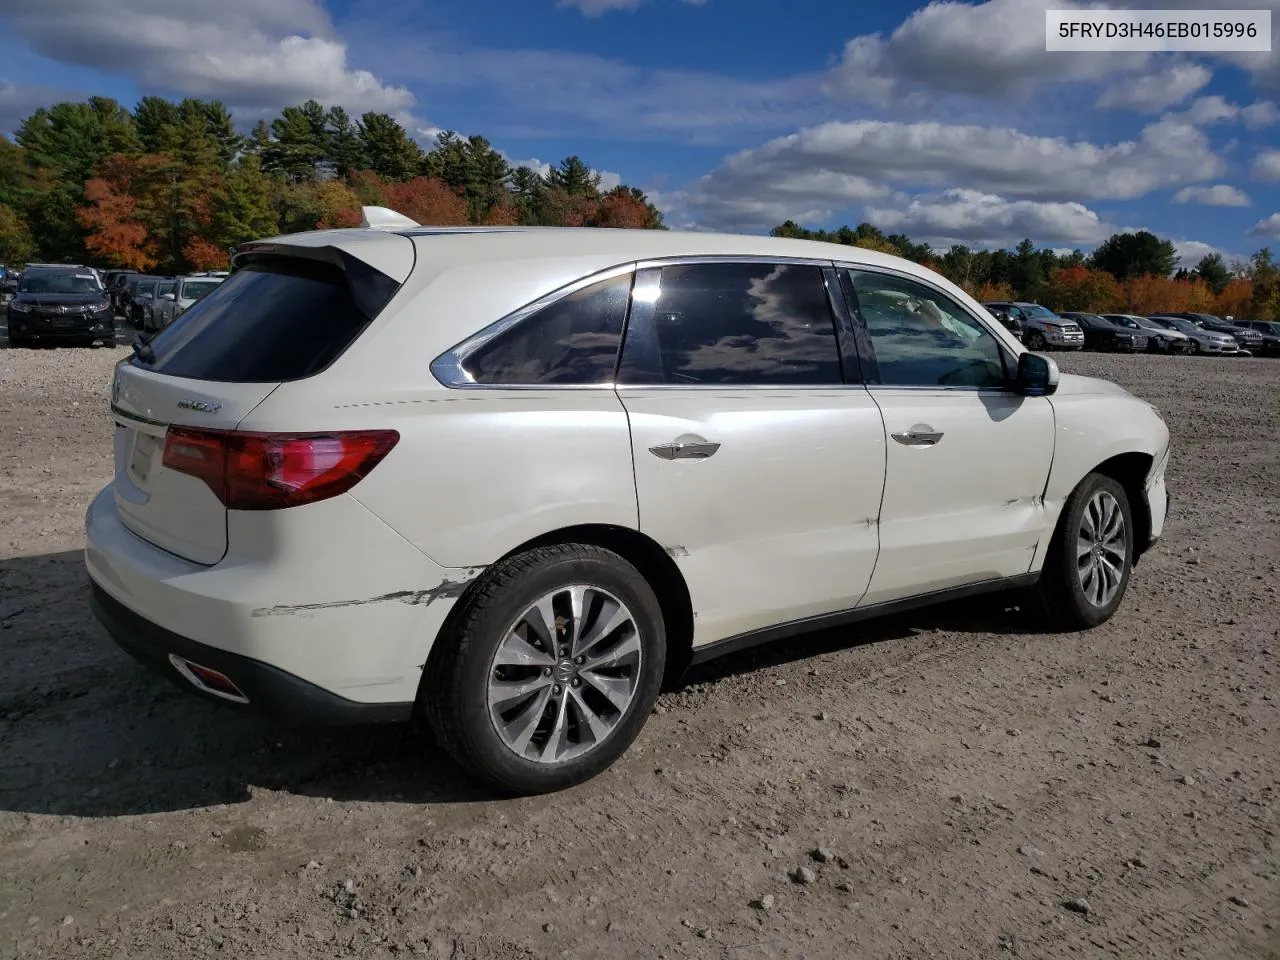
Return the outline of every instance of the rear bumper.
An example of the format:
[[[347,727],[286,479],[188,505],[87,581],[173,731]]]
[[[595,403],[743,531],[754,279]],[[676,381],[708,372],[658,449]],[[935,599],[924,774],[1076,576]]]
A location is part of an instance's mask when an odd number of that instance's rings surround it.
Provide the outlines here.
[[[94,614],[115,642],[127,653],[180,688],[221,704],[233,703],[197,685],[175,667],[171,654],[226,675],[244,695],[248,703],[234,704],[242,709],[253,709],[276,717],[318,725],[344,725],[407,721],[412,715],[414,702],[362,703],[346,699],[270,664],[194,641],[164,628],[133,612],[95,583],[91,585],[90,605]]]
[[[141,538],[125,526],[116,505],[114,484],[107,486],[92,503],[86,515],[86,567],[97,594],[113,602],[94,606],[111,611],[102,621],[125,649],[154,649],[163,672],[169,672],[168,653],[183,655],[184,643],[201,653],[191,661],[227,674],[238,685],[245,668],[276,681],[256,681],[251,703],[274,713],[292,714],[297,696],[281,677],[305,684],[342,703],[387,709],[392,715],[417,699],[424,664],[451,608],[475,572],[439,567],[348,495],[267,515],[232,511],[227,516],[230,551],[217,563],[205,566],[174,555]],[[261,701],[278,687],[289,701],[280,707]]]

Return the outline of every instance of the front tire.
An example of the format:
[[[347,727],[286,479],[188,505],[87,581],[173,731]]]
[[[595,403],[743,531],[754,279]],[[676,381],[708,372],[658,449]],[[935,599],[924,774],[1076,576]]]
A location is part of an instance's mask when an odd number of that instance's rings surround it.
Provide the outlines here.
[[[1050,545],[1035,596],[1037,610],[1050,628],[1068,631],[1087,629],[1098,626],[1112,617],[1124,597],[1132,568],[1135,529],[1130,502],[1122,485],[1112,478],[1092,472],[1080,484],[1068,499]]]
[[[665,667],[666,644],[661,608],[651,586],[638,571],[615,552],[587,544],[562,544],[533,549],[496,564],[469,589],[435,646],[427,666],[422,695],[427,716],[439,743],[467,772],[500,791],[518,794],[547,793],[585,781],[609,767],[632,743],[647,720],[659,693]]]
[[[1027,349],[1037,352],[1044,351],[1047,347],[1047,341],[1042,333],[1038,331],[1033,331],[1027,336],[1026,343]]]

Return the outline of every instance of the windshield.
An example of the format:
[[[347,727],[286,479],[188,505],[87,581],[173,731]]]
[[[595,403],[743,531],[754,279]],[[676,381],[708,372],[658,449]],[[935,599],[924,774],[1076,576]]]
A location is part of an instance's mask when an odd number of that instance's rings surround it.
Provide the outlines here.
[[[1187,320],[1180,318],[1159,318],[1158,322],[1167,326],[1171,325],[1175,329],[1185,333],[1196,333],[1203,332],[1197,325]]]
[[[1057,314],[1041,305],[1035,304],[1019,304],[1020,309],[1028,316],[1033,317],[1039,317],[1051,319],[1058,319]]]
[[[181,296],[186,299],[199,300],[208,294],[219,285],[219,281],[209,280],[192,280],[187,281],[183,284]]]
[[[74,273],[63,271],[25,273],[19,285],[19,292],[39,294],[86,294],[98,292],[100,288],[93,275],[86,273]]]

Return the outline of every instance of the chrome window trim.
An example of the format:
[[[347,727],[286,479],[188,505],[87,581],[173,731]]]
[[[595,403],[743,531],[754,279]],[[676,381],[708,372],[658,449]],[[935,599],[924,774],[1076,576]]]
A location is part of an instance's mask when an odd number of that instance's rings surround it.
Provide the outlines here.
[[[634,261],[616,265],[578,279],[527,304],[483,328],[434,359],[430,365],[430,372],[441,385],[451,389],[527,391],[534,390],[611,390],[620,388],[615,383],[579,384],[492,384],[476,382],[463,366],[469,356],[496,337],[508,331],[532,315],[563,298],[594,284],[649,268],[714,263],[766,263],[813,266],[829,268],[834,264],[830,259],[743,254],[739,255],[677,255]],[[657,389],[673,385],[653,385],[644,389]],[[723,389],[725,385],[695,385]],[[770,385],[764,389],[777,389],[783,385]],[[674,385],[675,389],[689,389],[682,385]],[[625,343],[626,326],[624,322],[623,339]],[[807,389],[813,385],[797,385]]]
[[[972,319],[993,337],[1004,360],[1007,374],[1011,366],[1016,372],[1019,354],[1010,349],[1001,334],[997,333],[994,318],[989,321],[976,315],[950,293],[928,280],[909,272],[879,265],[864,265],[842,261],[835,261],[834,265],[838,271],[843,269],[882,274],[917,283],[943,297]],[[1002,388],[984,387],[968,387],[873,384],[867,384],[868,390],[880,387],[898,389],[975,392],[1007,394],[1011,391],[1009,385]]]
[[[489,390],[587,390],[613,389],[613,383],[583,384],[493,384],[476,382],[463,366],[468,357],[495,338],[511,329],[532,315],[562,299],[595,284],[635,273],[636,263],[630,262],[611,267],[578,279],[521,307],[478,331],[432,361],[430,368],[432,374],[443,386],[454,389]]]

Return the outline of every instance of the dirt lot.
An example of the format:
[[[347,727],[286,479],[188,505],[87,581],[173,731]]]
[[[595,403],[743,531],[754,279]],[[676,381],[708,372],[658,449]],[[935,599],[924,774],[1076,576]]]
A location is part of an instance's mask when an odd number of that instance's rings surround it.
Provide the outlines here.
[[[117,350],[0,351],[0,957],[891,957],[1280,957],[1280,855],[1277,851],[1280,667],[1277,521],[1280,517],[1280,361],[1064,356],[1066,370],[1108,376],[1162,406],[1176,439],[1169,480],[1175,502],[1165,541],[1139,567],[1120,615],[1089,635],[1038,636],[998,603],[975,602],[801,639],[705,667],[664,698],[636,747],[608,774],[567,794],[528,800],[491,800],[468,783],[419,732],[405,729],[311,732],[268,725],[181,694],[119,653],[88,615],[80,555],[83,508],[111,473],[105,392]]]

